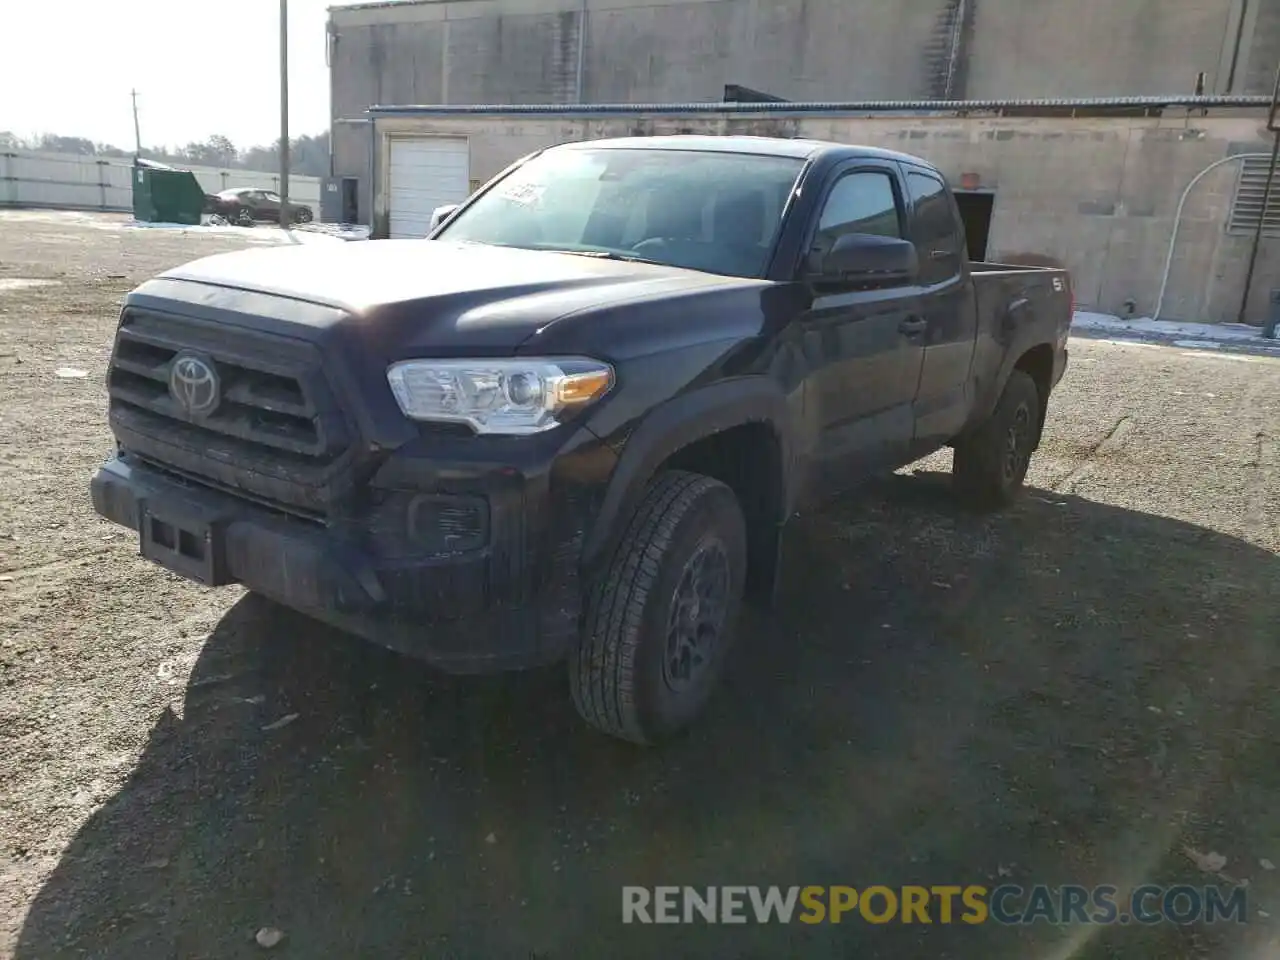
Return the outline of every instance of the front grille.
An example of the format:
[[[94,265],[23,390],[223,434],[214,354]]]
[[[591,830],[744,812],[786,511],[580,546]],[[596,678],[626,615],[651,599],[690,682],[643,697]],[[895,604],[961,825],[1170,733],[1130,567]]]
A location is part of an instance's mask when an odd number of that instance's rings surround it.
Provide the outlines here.
[[[352,434],[328,384],[317,347],[305,342],[167,314],[130,308],[122,315],[108,377],[111,423],[122,446],[144,459],[195,480],[314,516],[325,515],[336,493],[336,481],[352,449]],[[213,368],[220,384],[220,402],[206,415],[193,414],[172,395],[169,379],[177,357],[191,353]]]
[[[314,414],[297,379],[223,359],[214,363],[222,382],[222,401],[210,416],[194,421],[198,427],[269,447],[307,455],[319,454],[323,449]],[[168,384],[170,370],[178,349],[124,336],[118,344],[110,382],[113,397],[123,402],[174,419],[189,419],[171,395]]]

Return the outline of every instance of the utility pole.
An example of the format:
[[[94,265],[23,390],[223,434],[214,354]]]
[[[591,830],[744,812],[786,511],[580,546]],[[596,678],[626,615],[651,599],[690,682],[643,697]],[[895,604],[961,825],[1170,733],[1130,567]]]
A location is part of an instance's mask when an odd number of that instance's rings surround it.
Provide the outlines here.
[[[280,23],[279,27],[280,39],[280,122],[281,126],[280,143],[280,195],[281,199],[280,224],[281,228],[287,230],[291,224],[289,209],[289,171],[290,163],[288,105],[288,0],[280,0],[279,9]]]
[[[142,150],[137,99],[138,94],[136,89],[131,89],[133,119],[135,131],[135,160],[139,158]]]

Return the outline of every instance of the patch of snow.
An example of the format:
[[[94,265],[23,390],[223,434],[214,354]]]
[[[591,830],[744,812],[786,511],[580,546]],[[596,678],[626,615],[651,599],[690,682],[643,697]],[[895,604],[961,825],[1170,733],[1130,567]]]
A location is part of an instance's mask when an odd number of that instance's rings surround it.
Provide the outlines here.
[[[369,227],[364,225],[320,223],[314,222],[296,227],[294,232],[301,234],[306,233],[315,233],[352,241],[369,239],[370,231]]]
[[[17,222],[35,222],[58,223],[74,222],[81,223],[97,222],[104,215],[80,211],[48,209],[2,209],[0,213],[0,221]]]
[[[118,222],[108,222],[103,224],[104,228],[111,229],[123,229],[127,228],[140,229],[186,230],[193,229],[212,229],[215,225],[206,223],[198,224],[187,224],[164,222],[151,222],[132,220]]]
[[[1235,362],[1258,363],[1267,362],[1268,357],[1264,355],[1256,355],[1248,353],[1230,352],[1224,352],[1218,351],[1207,353],[1201,350],[1187,351],[1181,355],[1188,357],[1194,357],[1200,359],[1212,358],[1218,360]],[[1158,347],[1160,344],[1139,344],[1137,345]]]
[[[367,239],[367,227],[362,234],[357,231],[345,231],[333,225],[307,225],[298,229],[283,231],[275,226],[265,224],[253,227],[244,227],[230,224],[221,218],[212,219],[206,216],[200,225],[157,222],[142,222],[125,215],[53,210],[0,210],[0,221],[59,223],[71,223],[107,231],[143,230],[172,231],[195,237],[208,236],[237,237],[252,243],[269,244],[291,244],[340,242],[352,239]]]
[[[183,232],[190,236],[224,236],[239,237],[254,243],[299,243],[369,240],[369,227],[361,225],[318,223],[301,224],[288,231],[281,231],[277,226],[263,223],[252,227],[244,227],[228,223],[223,217],[206,215],[200,225],[165,223],[139,222],[127,214],[45,209],[32,210],[0,209],[0,222],[37,222],[62,225],[73,224],[114,232],[139,229]]]
[[[1280,340],[1265,338],[1261,328],[1239,323],[1216,324],[1153,320],[1149,318],[1124,319],[1115,316],[1078,310],[1073,319],[1072,331],[1098,339],[1135,344],[1176,346],[1198,351],[1241,352],[1273,356],[1280,355]]]
[[[55,374],[58,378],[75,379],[81,379],[88,376],[88,372],[81,368],[65,366],[56,369]]]
[[[349,238],[333,233],[301,229],[295,229],[286,231],[273,227],[253,228],[248,231],[255,236],[249,239],[256,239],[258,235],[262,233],[264,242],[288,243],[296,244],[346,242]],[[274,235],[267,239],[269,234]]]
[[[0,278],[0,293],[9,292],[38,287],[58,285],[60,281],[42,279],[22,278]]]
[[[1098,330],[1112,333],[1121,332],[1165,338],[1178,337],[1207,341],[1237,341],[1264,340],[1261,329],[1250,325],[1233,323],[1215,324],[1153,320],[1149,318],[1124,319],[1115,316],[1078,310],[1073,319],[1073,329]]]
[[[102,223],[105,229],[129,229],[174,230],[190,236],[227,236],[236,237],[255,243],[290,244],[343,242],[341,237],[318,231],[304,230],[282,230],[277,227],[268,225],[246,227],[224,223],[204,223],[197,225],[156,222],[142,222],[131,220],[118,223]]]

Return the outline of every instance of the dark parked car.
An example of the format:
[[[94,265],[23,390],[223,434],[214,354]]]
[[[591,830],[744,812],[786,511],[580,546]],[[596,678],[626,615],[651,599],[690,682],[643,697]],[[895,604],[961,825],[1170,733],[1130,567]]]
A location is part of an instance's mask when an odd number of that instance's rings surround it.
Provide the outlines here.
[[[202,584],[235,584],[452,672],[481,672],[565,662],[578,711],[600,730],[649,744],[689,724],[703,708],[728,653],[741,600],[771,601],[782,557],[783,529],[796,511],[945,446],[955,447],[954,486],[973,505],[998,506],[1017,496],[1040,438],[1050,394],[1065,370],[1073,296],[1064,270],[969,263],[960,212],[940,172],[914,156],[838,144],[752,138],[660,137],[564,145],[530,156],[454,210],[429,239],[255,250],[221,255],[172,270],[130,293],[122,311],[109,372],[109,417],[119,448],[90,484],[97,512],[138,532],[141,555]]]
[[[216,194],[206,195],[205,212],[222,216],[231,222],[249,225],[257,221],[279,222],[282,198],[274,191],[252,188],[240,188],[222,191]],[[312,221],[314,217],[313,209],[304,204],[289,202],[290,222],[305,223]]]

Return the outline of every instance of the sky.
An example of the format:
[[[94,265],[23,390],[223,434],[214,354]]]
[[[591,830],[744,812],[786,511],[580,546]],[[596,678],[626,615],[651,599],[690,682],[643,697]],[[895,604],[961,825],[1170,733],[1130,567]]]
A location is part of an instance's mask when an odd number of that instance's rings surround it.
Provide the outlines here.
[[[182,145],[224,133],[238,148],[270,143],[279,138],[279,3],[275,0],[0,0],[0,128],[24,137],[54,132],[132,149],[134,137],[130,91],[136,87],[143,146]],[[348,5],[353,0],[289,0],[289,135],[319,134],[328,124],[328,71],[325,61],[327,7]]]

